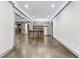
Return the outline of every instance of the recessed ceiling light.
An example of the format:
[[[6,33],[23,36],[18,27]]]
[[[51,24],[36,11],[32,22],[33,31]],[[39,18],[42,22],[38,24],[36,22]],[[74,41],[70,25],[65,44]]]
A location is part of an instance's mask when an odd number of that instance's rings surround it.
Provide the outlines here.
[[[47,18],[50,18],[50,15],[48,15]]]
[[[48,16],[47,16],[48,18],[50,17]]]
[[[54,3],[53,5],[52,3],[51,7],[55,7]]]
[[[28,5],[25,5],[25,8],[28,8]]]
[[[35,17],[34,15],[33,18]]]
[[[32,16],[33,19],[35,19],[35,16]]]

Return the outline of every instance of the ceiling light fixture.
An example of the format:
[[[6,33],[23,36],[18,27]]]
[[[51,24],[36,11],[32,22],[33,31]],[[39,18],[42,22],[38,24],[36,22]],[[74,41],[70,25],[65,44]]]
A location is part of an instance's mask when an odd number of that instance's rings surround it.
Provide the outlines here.
[[[51,16],[46,16],[49,18]]]
[[[35,19],[35,16],[32,16],[33,19]]]
[[[25,8],[28,8],[28,5],[25,5]]]
[[[53,5],[52,3],[51,7],[55,7],[54,3]]]
[[[35,18],[35,16],[32,17]]]

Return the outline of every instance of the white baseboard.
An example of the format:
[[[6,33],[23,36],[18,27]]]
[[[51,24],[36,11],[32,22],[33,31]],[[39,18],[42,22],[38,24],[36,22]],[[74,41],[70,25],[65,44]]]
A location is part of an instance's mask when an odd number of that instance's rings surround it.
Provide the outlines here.
[[[62,42],[56,39],[58,38],[54,37],[52,38],[54,38],[59,42],[66,48],[77,57],[79,58],[79,55],[77,53],[67,46]]]
[[[1,58],[7,54],[14,49],[13,48],[13,47],[9,49],[2,54],[0,55],[0,59]]]

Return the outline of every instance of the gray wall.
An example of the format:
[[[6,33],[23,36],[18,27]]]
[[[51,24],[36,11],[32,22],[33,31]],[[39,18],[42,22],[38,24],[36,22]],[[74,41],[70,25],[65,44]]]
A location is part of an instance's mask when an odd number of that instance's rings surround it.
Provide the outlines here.
[[[7,2],[4,2],[0,1],[0,58],[2,54],[6,52],[7,54],[6,50],[7,51],[13,48],[14,44],[14,22],[15,20],[12,6],[10,6],[12,5]]]
[[[51,35],[51,26],[49,21],[47,24],[44,24],[48,27],[44,27],[44,35]]]
[[[51,22],[50,25],[50,30],[51,32],[50,31],[52,38],[53,36],[53,22]]]
[[[53,35],[55,38],[65,46],[75,54],[78,56],[79,56],[79,2],[71,2],[58,16],[57,14],[57,18],[56,16],[54,20],[53,18],[53,24],[54,22],[53,26],[54,24],[53,31],[54,29]]]

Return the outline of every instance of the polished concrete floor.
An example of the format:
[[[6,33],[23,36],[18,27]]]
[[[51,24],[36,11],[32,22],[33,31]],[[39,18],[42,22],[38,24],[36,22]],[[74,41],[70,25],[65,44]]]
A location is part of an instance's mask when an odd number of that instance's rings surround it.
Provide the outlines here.
[[[15,48],[9,53],[2,58],[74,58],[77,56],[74,55],[69,51],[65,48],[57,41],[50,36],[45,36],[44,39],[28,39],[27,35],[16,35],[15,42],[16,40],[15,44]]]

